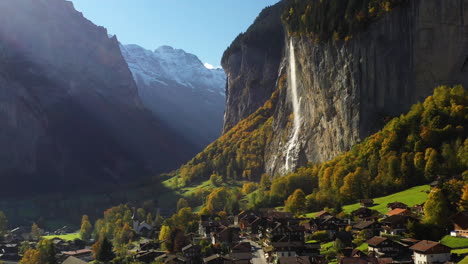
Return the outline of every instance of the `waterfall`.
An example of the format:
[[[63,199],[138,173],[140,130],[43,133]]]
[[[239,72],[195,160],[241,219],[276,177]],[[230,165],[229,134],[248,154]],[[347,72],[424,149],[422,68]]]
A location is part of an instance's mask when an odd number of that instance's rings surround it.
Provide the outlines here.
[[[289,61],[290,67],[289,86],[291,94],[294,118],[293,130],[293,134],[289,141],[287,146],[285,169],[290,172],[293,168],[291,162],[297,160],[300,147],[299,144],[299,135],[301,123],[300,108],[300,101],[298,98],[297,88],[296,69],[296,60],[294,48],[292,38],[289,45]],[[295,155],[291,156],[292,152]]]

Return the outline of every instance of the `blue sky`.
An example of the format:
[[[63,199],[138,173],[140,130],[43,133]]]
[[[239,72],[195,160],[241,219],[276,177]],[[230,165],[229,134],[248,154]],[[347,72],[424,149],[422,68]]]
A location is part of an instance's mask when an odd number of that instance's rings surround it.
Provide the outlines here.
[[[116,34],[120,42],[127,44],[137,44],[145,48],[152,50],[162,45],[169,45],[197,55],[205,63],[209,63],[219,67],[222,54],[238,34],[246,30],[264,7],[274,4],[280,0],[98,0],[72,0],[77,10],[82,12],[87,18],[96,24],[107,28],[110,34]]]

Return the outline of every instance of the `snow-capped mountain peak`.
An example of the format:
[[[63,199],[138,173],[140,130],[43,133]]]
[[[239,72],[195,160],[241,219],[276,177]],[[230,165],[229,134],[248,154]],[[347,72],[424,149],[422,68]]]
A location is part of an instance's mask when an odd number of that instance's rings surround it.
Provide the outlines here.
[[[136,45],[133,44],[129,45],[121,45],[122,54],[127,62],[132,73],[137,81],[141,80],[148,85],[154,82],[169,86],[168,82],[173,81],[183,86],[190,87],[193,89],[205,89],[208,91],[225,95],[225,87],[226,77],[224,71],[217,69],[209,69],[200,61],[198,57],[192,54],[188,53],[181,49],[175,49],[169,46],[162,46],[158,48],[153,52]]]

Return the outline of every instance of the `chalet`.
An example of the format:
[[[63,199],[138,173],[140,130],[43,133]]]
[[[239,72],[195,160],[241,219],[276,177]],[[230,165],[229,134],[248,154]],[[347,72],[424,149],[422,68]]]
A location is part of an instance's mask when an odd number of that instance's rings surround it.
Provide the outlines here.
[[[362,207],[352,212],[351,215],[360,219],[370,219],[374,215],[376,211],[370,209],[366,207]]]
[[[409,248],[413,251],[413,259],[415,264],[443,263],[449,261],[451,257],[451,249],[448,247],[437,242],[430,241],[426,240],[423,240]]]
[[[382,234],[399,235],[403,234],[406,230],[407,225],[409,221],[417,221],[416,219],[410,216],[400,215],[393,215],[386,218],[381,221],[382,227]]]
[[[454,229],[451,233],[451,236],[458,237],[463,237],[468,238],[468,211],[464,211],[466,212],[460,212],[455,215],[451,217],[451,219],[454,225]]]
[[[196,245],[190,244],[182,248],[182,253],[183,255],[187,260],[186,264],[187,263],[191,264],[198,263],[199,263],[201,259],[201,247],[200,245]]]
[[[65,258],[65,261],[62,262],[62,264],[87,264],[88,262],[82,260],[72,256]]]
[[[157,257],[156,257],[155,261],[156,263],[175,264],[184,264],[188,261],[183,257],[178,255],[170,254],[164,254]]]
[[[403,249],[401,245],[388,238],[376,236],[365,242],[368,244],[368,252],[370,253],[374,253],[377,258],[394,257],[400,256]]]
[[[360,206],[365,208],[370,207],[374,205],[374,201],[371,199],[361,199],[359,200]]]
[[[352,241],[353,241],[354,238],[352,233],[351,232],[343,231],[337,231],[332,237],[333,240],[335,240],[339,239],[346,247],[352,247],[353,245]]]
[[[279,211],[273,208],[265,208],[263,209],[259,209],[259,211],[261,215],[260,216],[267,218],[274,221],[278,221],[280,219],[290,219],[294,217],[294,216],[295,215],[290,212],[285,212]]]
[[[134,259],[140,262],[146,263],[150,263],[154,261],[154,259],[162,255],[167,254],[163,251],[158,251],[156,250],[153,249],[149,250],[139,251],[134,255]]]
[[[142,251],[157,250],[160,246],[161,244],[157,242],[153,241],[146,241],[139,244],[139,250]]]
[[[278,264],[312,264],[312,263],[309,257],[305,256],[296,256],[292,257],[282,257],[278,258]]]
[[[278,258],[282,257],[301,256],[312,256],[320,254],[320,243],[306,244],[302,242],[295,241],[297,242],[273,242],[271,245],[271,250],[274,257]]]
[[[284,224],[280,222],[276,222],[274,227],[266,229],[266,237],[271,241],[269,242],[288,241],[304,241],[304,234],[305,230],[303,226],[299,225],[290,225]]]
[[[362,220],[364,221],[361,221],[352,226],[352,230],[356,232],[359,232],[365,230],[370,230],[373,234],[377,234],[380,229],[380,223],[377,223],[379,222],[372,220],[368,221]]]
[[[9,239],[19,241],[31,241],[33,240],[31,234],[31,228],[25,227],[18,227],[9,231]]]
[[[64,256],[68,256],[66,257],[72,256],[76,258],[80,259],[84,261],[89,261],[93,260],[93,255],[91,249],[80,249],[82,250],[70,251],[65,251],[61,252]]]
[[[146,237],[147,236],[153,231],[153,226],[145,222],[146,221],[140,222],[140,220],[136,211],[134,207],[133,209],[133,214],[132,218],[133,224],[133,230],[138,234]]]
[[[17,243],[6,243],[4,244],[0,244],[0,260],[14,261],[18,261],[20,260],[19,251],[19,244]]]
[[[394,209],[387,213],[387,216],[400,215],[408,216],[412,216],[413,215],[411,211],[407,209],[397,208]]]
[[[211,234],[212,242],[213,246],[215,244],[223,243],[230,244],[236,243],[240,241],[240,228],[235,226],[229,226],[231,227],[226,227],[222,228],[219,232],[214,232]]]
[[[416,239],[410,238],[402,238],[404,239],[400,239],[400,243],[409,248],[410,247],[414,245],[419,242],[421,241]]]
[[[327,211],[324,210],[320,212],[315,215],[315,219],[316,218],[320,219],[326,216],[331,216],[331,214]]]
[[[226,227],[223,225],[222,225],[220,221],[216,221],[208,220],[202,218],[202,219],[199,223],[199,229],[198,231],[200,236],[207,238],[210,238],[211,234],[217,232],[221,229]]]
[[[313,231],[317,231],[320,230],[325,231],[329,234],[330,238],[340,229],[340,227],[346,226],[346,222],[342,220],[335,217],[331,215],[329,215],[321,218],[322,219],[317,219],[313,222],[311,222]]]
[[[388,210],[391,211],[398,208],[401,209],[408,209],[408,206],[406,204],[399,202],[394,202],[392,203],[388,203],[387,206]]]

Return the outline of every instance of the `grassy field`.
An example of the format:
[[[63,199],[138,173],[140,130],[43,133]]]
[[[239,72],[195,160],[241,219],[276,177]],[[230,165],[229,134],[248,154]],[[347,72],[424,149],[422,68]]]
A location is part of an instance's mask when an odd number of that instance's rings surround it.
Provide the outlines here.
[[[430,187],[429,185],[422,185],[424,186],[419,186],[411,188],[401,192],[396,193],[386,196],[372,199],[376,205],[370,208],[378,211],[379,212],[384,214],[388,212],[387,205],[388,203],[397,202],[401,202],[406,204],[409,206],[413,206],[417,204],[420,204],[426,201]],[[359,208],[361,206],[357,203],[351,205],[343,206],[344,211],[349,213]]]
[[[462,249],[457,249],[451,250],[451,253],[456,254],[468,254],[468,248],[464,248]]]
[[[448,235],[444,237],[443,237],[441,241],[440,242],[445,245],[454,249],[457,249],[468,248],[468,238],[463,238],[453,237]]]
[[[81,238],[79,233],[70,233],[72,234],[61,235],[57,235],[43,236],[44,239],[50,239],[59,238],[66,241],[72,241],[76,239],[80,239]]]
[[[459,264],[468,264],[468,256],[466,256],[463,260],[458,263]]]
[[[368,244],[366,243],[364,243],[362,244],[355,249],[357,249],[362,251],[363,252],[367,252],[368,250]]]
[[[430,187],[429,185],[424,185],[411,188],[401,192],[396,193],[386,196],[372,199],[376,205],[369,208],[376,210],[383,214],[388,213],[387,204],[397,201],[407,204],[408,206],[412,206],[417,204],[421,204],[426,201]],[[360,207],[359,203],[343,206],[343,210],[348,213],[350,213]],[[314,217],[319,212],[312,212],[304,215],[306,217]]]

